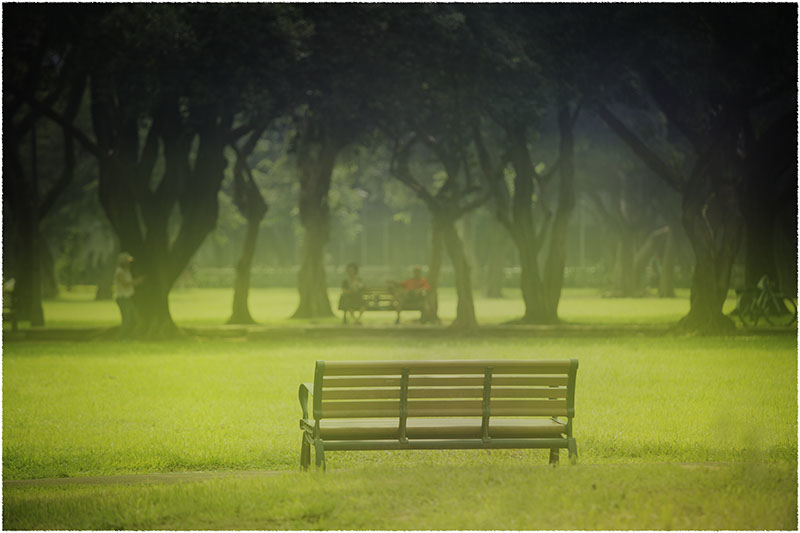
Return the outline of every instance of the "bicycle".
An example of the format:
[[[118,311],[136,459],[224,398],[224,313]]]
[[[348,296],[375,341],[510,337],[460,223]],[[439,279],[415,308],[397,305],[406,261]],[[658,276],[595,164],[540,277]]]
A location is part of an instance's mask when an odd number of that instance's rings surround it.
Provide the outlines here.
[[[787,326],[797,322],[797,306],[794,297],[775,291],[769,277],[765,275],[759,281],[756,287],[736,289],[737,297],[737,306],[736,311],[745,327],[756,327],[762,318],[769,324],[775,326]]]

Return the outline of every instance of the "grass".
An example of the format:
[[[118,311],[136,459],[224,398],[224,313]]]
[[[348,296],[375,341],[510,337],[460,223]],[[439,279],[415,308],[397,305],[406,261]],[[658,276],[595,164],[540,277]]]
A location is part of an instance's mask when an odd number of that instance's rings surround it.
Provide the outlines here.
[[[677,297],[672,299],[644,298],[601,298],[595,289],[565,289],[559,309],[560,316],[565,322],[592,324],[606,323],[623,324],[663,324],[674,323],[689,311],[688,291],[679,289]],[[47,325],[52,327],[111,326],[119,324],[119,312],[114,301],[95,302],[93,287],[77,286],[71,291],[62,290],[59,299],[45,301],[44,309]],[[179,326],[206,326],[224,324],[231,312],[232,289],[184,289],[171,291],[170,302],[172,316]],[[289,319],[298,302],[297,290],[288,288],[252,289],[249,298],[251,314],[256,321],[263,324],[285,327],[307,326],[309,322]],[[502,299],[490,299],[475,291],[475,305],[477,318],[480,324],[496,324],[519,318],[525,312],[519,289],[506,289]],[[440,316],[445,324],[455,318],[456,301],[455,292],[451,287],[440,290]],[[392,325],[395,314],[386,312],[368,312],[363,317],[364,325]],[[329,295],[330,300],[335,309],[339,294],[338,289],[330,289]],[[341,320],[340,314],[337,318],[315,320],[314,323],[339,324]],[[735,307],[735,299],[730,297],[725,306],[726,313]],[[416,313],[404,313],[404,319],[412,320],[418,317]]]
[[[797,417],[796,340],[790,337],[714,339],[679,338],[531,339],[416,339],[382,338],[233,342],[219,341],[151,344],[79,343],[9,343],[4,349],[3,478],[10,479],[141,472],[256,468],[289,469],[297,467],[299,443],[297,385],[312,378],[315,359],[534,357],[539,358],[579,357],[575,428],[583,462],[738,461],[755,454],[770,460],[792,460],[796,454]],[[365,453],[331,454],[331,468],[352,467],[367,460],[415,463],[417,454]],[[469,463],[482,455],[467,451],[450,454]]]
[[[3,347],[3,480],[153,472],[232,471],[231,478],[170,484],[26,486],[5,486],[3,493],[3,528],[11,529],[797,529],[797,341],[792,336],[722,337],[527,337],[413,338],[399,329],[382,337],[290,336],[258,341],[206,340],[154,343],[7,342]],[[300,434],[297,384],[312,378],[315,359],[489,358],[579,358],[575,427],[580,456],[578,467],[547,468],[547,451],[491,451],[342,452],[329,454],[327,474],[298,474]],[[562,315],[587,323],[658,323],[682,314],[677,300],[606,301],[576,290],[564,300]],[[212,324],[227,313],[220,293],[200,291],[194,305],[189,291],[173,295],[173,311],[179,324]],[[67,298],[46,304],[51,323],[97,325],[99,303]],[[252,305],[281,326],[295,296],[288,291],[266,291],[262,296],[281,305]],[[518,312],[511,300],[480,301],[477,307],[497,322]],[[234,472],[253,469],[278,470],[282,475],[240,478]],[[384,312],[373,319],[392,319]]]
[[[4,527],[11,529],[44,529],[56,526],[65,529],[279,529],[466,530],[691,529],[796,529],[796,472],[780,465],[730,466],[688,466],[669,464],[566,467],[555,469],[518,463],[514,465],[459,467],[448,465],[427,465],[412,470],[387,463],[318,475],[290,474],[260,478],[229,479],[171,485],[53,487],[4,490]]]

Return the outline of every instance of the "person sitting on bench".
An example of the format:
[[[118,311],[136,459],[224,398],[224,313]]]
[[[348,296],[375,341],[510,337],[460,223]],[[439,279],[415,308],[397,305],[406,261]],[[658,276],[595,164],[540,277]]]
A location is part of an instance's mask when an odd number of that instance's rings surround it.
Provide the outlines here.
[[[422,269],[416,266],[413,270],[413,277],[397,284],[395,294],[397,310],[419,308],[421,312],[421,322],[424,323],[428,321],[430,317],[430,304],[428,296],[431,289],[429,282],[422,275]]]
[[[355,324],[361,324],[360,320],[365,310],[362,298],[362,292],[364,288],[364,284],[358,276],[358,265],[355,263],[349,263],[346,268],[347,278],[342,281],[342,293],[339,300],[338,309],[344,311],[344,316],[343,320],[346,325],[347,321],[347,314],[350,313],[351,317]],[[356,317],[356,311],[358,311],[358,315]]]

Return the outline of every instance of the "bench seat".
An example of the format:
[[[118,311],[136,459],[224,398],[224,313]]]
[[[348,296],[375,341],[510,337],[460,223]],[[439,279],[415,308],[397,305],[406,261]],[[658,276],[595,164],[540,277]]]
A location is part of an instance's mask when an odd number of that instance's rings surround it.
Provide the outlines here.
[[[366,418],[364,419],[324,419],[320,421],[321,439],[326,440],[375,440],[399,438],[399,420],[387,418]],[[406,436],[410,439],[482,439],[482,418],[407,418]],[[566,424],[553,419],[534,419],[492,418],[489,422],[489,438],[553,438],[562,437],[566,432]],[[313,421],[305,421],[308,427],[313,429]]]

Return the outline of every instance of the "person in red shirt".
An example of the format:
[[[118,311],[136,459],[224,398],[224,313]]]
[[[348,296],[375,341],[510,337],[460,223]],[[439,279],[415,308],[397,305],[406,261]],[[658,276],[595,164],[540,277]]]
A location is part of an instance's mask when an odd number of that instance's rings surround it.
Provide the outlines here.
[[[421,268],[415,267],[413,270],[413,277],[400,283],[400,286],[404,287],[408,292],[409,295],[420,296],[425,296],[429,290],[430,292],[430,286],[427,280],[423,277]]]
[[[421,322],[426,322],[430,316],[430,300],[428,296],[431,289],[429,282],[422,275],[422,269],[416,266],[413,270],[413,277],[396,284],[398,290],[395,290],[396,306],[398,313],[396,324],[399,322],[400,314],[400,309],[419,308],[421,311]]]

